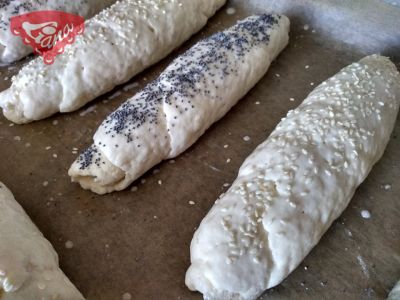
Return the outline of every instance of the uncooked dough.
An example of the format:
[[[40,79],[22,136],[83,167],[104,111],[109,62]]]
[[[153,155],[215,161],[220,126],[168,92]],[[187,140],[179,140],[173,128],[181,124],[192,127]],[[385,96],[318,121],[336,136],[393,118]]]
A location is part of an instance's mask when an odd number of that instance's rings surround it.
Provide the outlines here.
[[[69,174],[74,182],[79,182],[83,188],[101,194],[123,189],[152,167],[163,160],[175,157],[187,149],[215,122],[225,115],[264,75],[275,58],[288,43],[289,19],[284,16],[266,14],[259,16],[251,16],[229,29],[213,35],[198,43],[178,58],[162,73],[160,77],[131,99],[124,103],[105,120],[94,136],[94,144],[81,154],[69,170]]]
[[[58,256],[49,241],[45,239],[40,231],[32,222],[21,206],[20,206],[6,186],[0,183],[0,292],[0,300],[25,300],[29,299],[58,300],[85,300],[81,294],[65,275],[59,267]]]
[[[277,285],[296,268],[316,244],[335,219],[339,217],[350,201],[356,189],[364,180],[373,166],[381,157],[388,142],[395,123],[400,101],[400,76],[395,66],[388,58],[373,54],[347,67],[317,87],[298,108],[289,112],[264,143],[258,146],[242,165],[237,178],[225,195],[218,199],[195,233],[191,245],[191,265],[186,274],[186,284],[190,289],[200,291],[208,300],[255,299],[267,289]]]
[[[0,93],[0,105],[6,118],[16,123],[26,123],[48,117],[58,112],[70,112],[78,109],[99,96],[111,90],[118,85],[127,81],[148,67],[159,61],[166,56],[204,26],[209,18],[224,4],[226,0],[120,0],[85,23],[85,33],[76,37],[76,41],[71,45],[67,45],[63,54],[57,56],[55,62],[51,65],[46,65],[41,57],[33,60],[21,69],[19,73],[12,78],[12,84],[10,88]]]
[[[387,300],[399,300],[400,298],[400,281],[397,282],[397,283],[389,294]]]

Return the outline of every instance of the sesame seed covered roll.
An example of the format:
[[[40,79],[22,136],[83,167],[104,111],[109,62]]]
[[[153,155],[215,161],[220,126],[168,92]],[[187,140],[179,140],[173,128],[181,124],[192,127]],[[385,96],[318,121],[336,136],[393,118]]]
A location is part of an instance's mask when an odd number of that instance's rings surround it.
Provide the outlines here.
[[[191,245],[191,265],[186,274],[186,285],[192,290],[201,291],[206,299],[227,299],[246,300],[255,299],[267,289],[278,284],[295,269],[318,242],[330,225],[345,209],[356,190],[382,155],[394,126],[400,103],[400,76],[394,64],[383,56],[371,55],[347,67],[317,87],[298,108],[289,112],[264,143],[258,146],[242,165],[237,178],[228,191],[216,202],[195,233]]]
[[[175,60],[159,77],[131,99],[124,103],[104,121],[94,136],[94,144],[81,154],[69,170],[69,175],[84,188],[101,194],[123,189],[153,166],[162,161],[177,156],[188,148],[215,122],[227,113],[266,73],[272,61],[288,43],[289,20],[285,16],[265,14],[258,16],[251,16],[225,31],[217,33],[201,41]]]
[[[22,68],[18,74],[12,78],[12,86],[0,94],[0,105],[6,118],[16,123],[26,123],[46,118],[58,112],[70,112],[80,108],[97,97],[111,90],[118,85],[127,81],[148,67],[156,63],[166,56],[204,26],[209,18],[224,4],[226,0],[120,0],[85,23],[85,32],[77,37],[74,43],[65,47],[64,53],[56,57],[53,65],[46,65],[41,57],[35,59]]]
[[[5,185],[0,182],[0,292],[0,299],[3,300],[77,300],[84,300],[83,296],[60,269],[58,256],[53,247],[31,220],[16,200],[11,192]]]

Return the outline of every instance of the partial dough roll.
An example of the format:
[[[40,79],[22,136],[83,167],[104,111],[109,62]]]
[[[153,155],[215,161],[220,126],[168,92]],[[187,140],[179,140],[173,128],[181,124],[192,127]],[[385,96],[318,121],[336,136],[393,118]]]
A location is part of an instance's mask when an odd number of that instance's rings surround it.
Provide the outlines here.
[[[265,142],[258,146],[242,165],[237,178],[228,191],[218,200],[204,219],[195,233],[191,245],[191,265],[186,274],[186,284],[190,289],[200,291],[208,300],[255,299],[267,289],[278,284],[295,269],[318,242],[323,234],[347,206],[356,189],[382,155],[394,126],[400,102],[400,76],[394,64],[383,56],[371,55],[345,68],[336,75],[317,87],[298,108],[288,113]]]
[[[76,110],[97,97],[111,90],[116,86],[127,81],[137,74],[166,56],[204,26],[209,18],[224,4],[226,0],[120,0],[85,23],[85,33],[81,36],[77,36],[75,43],[66,47],[64,53],[58,56],[52,65],[46,65],[41,57],[35,59],[21,69],[19,73],[13,78],[11,87],[0,94],[0,105],[6,118],[16,123],[26,123],[48,117],[58,112],[70,112]]]
[[[11,192],[0,182],[0,292],[0,300],[25,300],[29,299],[60,300],[83,300],[84,298],[76,288],[59,268],[58,256],[49,241],[45,239],[41,233],[14,198]]]
[[[72,1],[58,0],[15,0],[7,1],[0,3],[0,64],[6,64],[14,62],[32,53],[33,49],[23,43],[21,37],[18,37],[12,34],[10,27],[10,18],[16,16],[34,11],[49,10],[54,10],[63,11],[79,15],[85,18],[89,18],[93,16],[103,9],[113,4],[117,0],[76,0]]]
[[[79,182],[83,188],[101,194],[123,189],[152,167],[163,160],[175,157],[187,149],[215,122],[225,115],[264,75],[275,58],[288,43],[289,19],[284,16],[266,14],[247,18],[228,30],[218,33],[198,43],[172,63],[159,77],[142,91],[122,105],[104,121],[94,136],[94,144],[81,154],[69,170],[72,181]]]
[[[399,300],[400,298],[400,281],[397,282],[397,283],[389,294],[387,300]]]

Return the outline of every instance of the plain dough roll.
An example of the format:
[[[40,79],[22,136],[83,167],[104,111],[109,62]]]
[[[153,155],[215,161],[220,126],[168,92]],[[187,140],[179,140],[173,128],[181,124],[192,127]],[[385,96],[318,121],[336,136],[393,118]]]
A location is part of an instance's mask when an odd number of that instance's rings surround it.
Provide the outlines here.
[[[345,68],[336,75],[317,87],[298,108],[288,113],[265,142],[258,146],[242,165],[237,178],[225,195],[218,199],[195,233],[191,245],[191,265],[186,274],[186,284],[190,289],[200,291],[208,300],[255,299],[267,289],[278,284],[295,269],[318,242],[323,234],[347,206],[355,191],[382,155],[394,126],[400,102],[400,76],[394,64],[383,56],[371,55]]]
[[[14,62],[28,55],[33,51],[31,47],[24,44],[21,38],[12,34],[10,27],[10,18],[16,16],[34,11],[49,10],[54,10],[77,14],[85,18],[89,18],[93,16],[103,9],[113,4],[117,0],[76,0],[72,1],[58,0],[13,0],[11,1],[5,1],[4,3],[0,3],[0,64],[6,64]]]
[[[0,300],[20,300],[35,299],[54,300],[85,300],[82,295],[59,268],[58,256],[49,241],[44,238],[42,234],[26,214],[23,209],[17,202],[10,191],[0,182],[0,292]]]
[[[120,0],[85,23],[85,33],[81,36],[77,36],[75,42],[71,45],[66,46],[64,53],[58,56],[52,65],[46,65],[41,57],[35,59],[22,68],[18,74],[12,78],[12,84],[10,88],[0,94],[0,105],[6,118],[16,123],[26,123],[48,117],[58,112],[70,112],[78,109],[99,96],[111,90],[118,85],[127,81],[148,67],[159,61],[166,56],[204,26],[209,18],[224,4],[226,0]]]
[[[153,82],[131,99],[124,103],[104,121],[94,136],[94,144],[81,154],[69,170],[69,175],[84,188],[101,194],[123,189],[155,165],[163,160],[175,157],[187,149],[215,122],[225,115],[264,75],[275,58],[288,43],[289,19],[284,16],[266,14],[259,16],[251,16],[227,30],[217,33],[198,43],[178,58]]]

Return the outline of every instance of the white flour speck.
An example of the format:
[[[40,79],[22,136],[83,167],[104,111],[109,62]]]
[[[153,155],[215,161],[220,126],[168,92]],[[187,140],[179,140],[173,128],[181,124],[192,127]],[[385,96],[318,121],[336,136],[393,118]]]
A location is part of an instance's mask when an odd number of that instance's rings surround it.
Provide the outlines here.
[[[224,146],[225,149],[229,147],[229,145],[227,144],[225,145]]]
[[[369,272],[366,264],[363,258],[361,257],[363,256],[358,255],[357,258],[358,262],[361,267],[362,271],[367,278],[369,278]]]
[[[258,105],[261,103],[258,101],[256,101],[255,104]]]
[[[54,120],[52,123],[54,126],[58,124],[58,120]]]
[[[109,100],[112,100],[120,96],[122,93],[121,91],[118,91],[108,97]]]
[[[92,112],[96,110],[97,105],[92,105],[92,106],[81,112],[80,113],[79,115],[82,117],[83,117]]]
[[[231,159],[229,157],[226,161],[226,163],[230,163],[231,161]]]
[[[310,85],[313,86],[314,86],[314,82],[311,82]]]
[[[227,187],[230,186],[230,183],[225,183],[224,182],[223,187]]]
[[[221,170],[214,166],[210,165],[206,163],[205,165],[209,166],[212,170],[217,172],[221,172]]]
[[[158,184],[161,185],[162,185],[162,180],[158,180]]]
[[[280,74],[276,73],[275,76],[279,78],[280,76]]]
[[[191,205],[195,205],[195,203],[196,202],[192,201],[187,202]]]
[[[291,98],[288,99],[292,102],[296,100],[295,99],[291,97]]]
[[[232,15],[236,13],[236,9],[232,7],[231,7],[227,9],[226,12],[228,15]]]
[[[17,141],[21,141],[21,137],[19,136],[14,136],[14,140]]]
[[[132,299],[132,295],[129,293],[125,293],[123,294],[121,299],[124,300],[131,300]]]
[[[53,157],[56,158],[59,156],[57,154],[53,154]]]
[[[248,140],[249,142],[251,138],[249,136],[245,136],[244,135],[243,140],[247,142]]]
[[[44,149],[49,150],[51,149],[51,146],[48,146]]]
[[[49,182],[47,181],[45,181],[41,184],[45,187],[48,186]]]
[[[350,237],[352,237],[353,236],[351,231],[350,230],[346,228],[345,231],[346,234]]]
[[[303,28],[305,31],[309,30],[310,26],[307,24],[306,23],[303,27]]]
[[[361,212],[361,216],[365,219],[370,219],[371,217],[371,215],[369,211],[367,210],[362,210]]]
[[[139,86],[139,84],[135,82],[136,83],[129,84],[123,87],[123,91],[126,92]]]
[[[383,185],[383,188],[386,190],[390,190],[392,186],[390,185],[392,184],[387,184]]]
[[[74,246],[73,242],[69,240],[65,242],[65,248],[70,249],[72,249]]]
[[[305,69],[309,69],[309,65],[307,65],[306,64]]]

